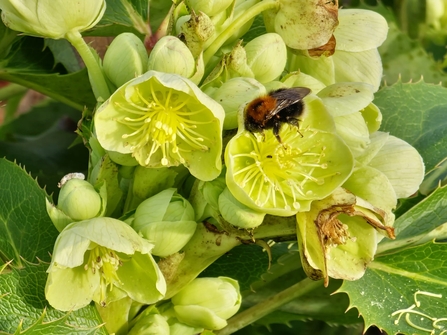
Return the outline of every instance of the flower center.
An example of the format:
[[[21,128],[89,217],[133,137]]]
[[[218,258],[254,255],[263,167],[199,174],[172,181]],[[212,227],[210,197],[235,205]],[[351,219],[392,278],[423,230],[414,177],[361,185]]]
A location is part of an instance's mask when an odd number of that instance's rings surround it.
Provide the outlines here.
[[[102,246],[96,245],[89,253],[88,260],[84,267],[85,271],[90,269],[93,273],[99,272],[100,276],[100,304],[104,307],[106,303],[107,289],[109,286],[111,290],[115,284],[122,284],[117,274],[117,271],[122,264],[122,262],[117,254],[112,250]]]
[[[127,99],[127,104],[116,103],[117,107],[121,109],[126,116],[117,121],[127,126],[130,131],[121,137],[131,143],[131,151],[136,158],[143,156],[142,165],[148,166],[154,160],[159,161],[164,166],[174,166],[186,163],[182,153],[197,150],[208,151],[209,147],[203,143],[210,140],[196,130],[199,125],[211,123],[211,121],[198,120],[205,108],[194,101],[190,96],[185,93],[158,85],[150,80],[147,88],[142,85],[128,88],[136,91]],[[130,93],[126,91],[126,97]]]
[[[313,193],[310,187],[324,184],[326,176],[314,177],[315,171],[328,168],[325,159],[325,152],[326,148],[317,141],[311,145],[307,145],[302,149],[300,144],[303,140],[302,135],[294,129],[287,129],[286,125],[282,125],[285,131],[281,131],[282,145],[278,142],[271,132],[263,134],[247,132],[243,135],[253,150],[249,152],[232,155],[236,161],[235,165],[241,167],[234,173],[236,182],[244,189],[257,206],[300,210],[300,200],[313,200]],[[308,142],[315,133],[305,129],[301,131]]]

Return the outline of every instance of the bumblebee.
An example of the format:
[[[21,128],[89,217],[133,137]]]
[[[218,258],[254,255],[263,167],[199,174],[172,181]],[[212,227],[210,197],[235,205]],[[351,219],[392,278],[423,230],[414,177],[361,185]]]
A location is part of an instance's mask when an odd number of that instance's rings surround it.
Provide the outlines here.
[[[245,109],[245,120],[244,118],[245,129],[251,132],[262,132],[266,129],[273,129],[273,133],[277,140],[282,143],[279,133],[282,124],[287,123],[295,126],[299,128],[299,117],[303,114],[304,106],[302,99],[312,91],[308,88],[302,87],[295,87],[293,88],[284,88],[273,91],[267,95],[257,98],[249,103]]]

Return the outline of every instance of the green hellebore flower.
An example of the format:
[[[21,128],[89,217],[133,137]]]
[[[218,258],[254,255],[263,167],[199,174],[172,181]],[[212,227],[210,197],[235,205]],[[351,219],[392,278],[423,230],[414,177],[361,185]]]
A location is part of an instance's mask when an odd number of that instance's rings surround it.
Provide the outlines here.
[[[287,48],[281,36],[275,33],[267,33],[256,38],[247,43],[245,47],[247,58],[247,63],[253,72],[255,79],[262,83],[267,83],[279,77],[283,73],[287,60]]]
[[[239,132],[228,143],[225,154],[225,161],[227,168],[226,180],[228,188],[236,199],[249,208],[272,215],[289,216],[309,209],[311,201],[325,198],[330,194],[348,178],[354,166],[353,157],[349,149],[340,137],[335,134],[335,126],[333,120],[320,99],[315,96],[309,96],[304,99],[304,116],[299,124],[299,128],[285,123],[281,127],[280,134],[283,144],[279,143],[270,128],[262,133],[254,133],[244,130],[243,118],[240,114],[240,121]]]
[[[198,88],[195,84],[179,75],[150,71],[120,87],[96,112],[94,121],[96,134],[99,142],[104,149],[125,154],[130,154],[144,167],[165,167],[183,165],[187,167],[193,176],[202,180],[211,180],[217,177],[220,173],[222,165],[220,156],[222,148],[222,127],[225,113],[222,107]]]
[[[137,207],[132,225],[136,231],[155,245],[152,254],[162,257],[165,257],[175,253],[182,249],[191,238],[196,230],[197,224],[194,220],[195,218],[195,213],[190,203],[180,195],[176,194],[176,189],[171,188],[163,191],[145,200]]]
[[[227,325],[227,320],[239,310],[241,303],[241,295],[239,289],[238,281],[228,277],[218,277],[216,278],[197,278],[187,285],[171,299],[176,317],[180,322],[193,327],[202,327],[206,329],[215,330],[221,329]]]
[[[6,26],[14,30],[22,32],[28,35],[57,39],[65,38],[68,33],[85,31],[95,26],[103,16],[106,8],[106,0],[81,0],[77,1],[55,0],[0,0],[0,8],[2,12],[2,19]]]
[[[176,37],[172,36],[164,36],[156,43],[150,54],[147,69],[168,73],[174,73],[186,78],[192,77],[195,71],[195,61],[191,52],[185,44]]]
[[[313,202],[310,211],[297,213],[297,230],[299,246],[303,267],[309,277],[316,280],[323,278],[326,287],[330,277],[341,279],[354,280],[361,278],[366,270],[367,264],[373,260],[379,240],[377,230],[387,234],[390,238],[394,238],[394,231],[392,225],[394,217],[382,210],[342,188],[338,188],[329,196],[325,199]]]
[[[279,11],[272,10],[263,12],[267,30],[278,33],[283,39],[286,45],[291,48],[305,50],[316,48],[326,44],[329,40],[338,24],[338,6],[337,2],[317,0],[309,0],[304,2],[297,0],[280,0]]]
[[[128,81],[142,74],[147,71],[147,67],[148,57],[146,49],[141,39],[132,33],[122,33],[115,38],[109,46],[104,56],[103,63],[103,68],[106,75],[111,82],[117,87],[119,87]]]
[[[125,293],[132,299],[143,304],[152,304],[163,298],[166,291],[166,281],[150,253],[153,245],[139,235],[129,226],[124,222],[111,218],[102,217],[71,223],[61,232],[55,243],[51,264],[48,269],[48,277],[45,289],[46,298],[53,307],[63,311],[76,310],[87,305],[93,300],[102,306],[106,306],[110,296],[119,296],[123,294],[112,294],[116,291]]]

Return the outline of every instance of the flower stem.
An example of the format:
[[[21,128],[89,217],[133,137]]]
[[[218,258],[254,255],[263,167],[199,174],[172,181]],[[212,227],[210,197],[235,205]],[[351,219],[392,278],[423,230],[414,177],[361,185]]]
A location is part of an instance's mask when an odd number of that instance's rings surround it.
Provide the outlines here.
[[[177,293],[186,285],[194,279],[205,269],[220,257],[233,248],[241,244],[239,239],[225,233],[220,233],[209,229],[206,225],[199,223],[193,236],[183,249],[183,253],[170,256],[159,261],[158,265],[166,279],[167,285],[167,291],[164,300],[170,298]]]
[[[321,286],[321,281],[314,281],[306,277],[305,279],[273,296],[270,297],[260,303],[253,306],[236,315],[228,320],[228,325],[220,331],[214,332],[219,335],[225,335],[230,334],[256,321],[277,309],[287,303]]]
[[[93,92],[98,102],[99,101],[104,101],[108,99],[110,95],[110,92],[102,70],[99,63],[99,59],[93,54],[92,50],[86,43],[79,32],[70,32],[65,35],[66,39],[72,44],[79,54],[87,68],[90,82],[92,87]]]
[[[280,4],[278,0],[265,0],[258,3],[250,8],[234,20],[209,46],[204,53],[204,63],[207,64],[212,57],[216,54],[218,50],[233,33],[235,31],[239,29],[247,22],[259,14],[266,10],[278,8]]]

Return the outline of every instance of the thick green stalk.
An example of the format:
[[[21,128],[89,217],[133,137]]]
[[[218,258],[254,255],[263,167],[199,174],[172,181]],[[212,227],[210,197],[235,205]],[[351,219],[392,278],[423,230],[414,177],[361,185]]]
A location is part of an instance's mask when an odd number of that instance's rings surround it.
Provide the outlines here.
[[[205,269],[220,257],[233,248],[241,244],[241,241],[237,238],[224,232],[223,233],[210,230],[203,224],[200,223],[191,239],[184,248],[182,254],[177,254],[163,259],[159,262],[159,266],[166,279],[167,285],[167,292],[164,299],[169,299],[200,274]]]
[[[220,331],[215,331],[216,334],[221,335],[227,335],[232,333],[249,325],[277,309],[287,303],[321,286],[322,285],[321,281],[314,281],[308,278],[303,280],[277,294],[272,296],[258,304],[255,305],[247,309],[228,320],[228,325]]]
[[[86,43],[79,32],[70,32],[65,35],[66,39],[72,44],[79,54],[87,68],[92,89],[97,101],[104,101],[108,99],[110,95],[110,92],[103,72],[98,61],[100,57],[95,57],[95,56],[91,49]]]

